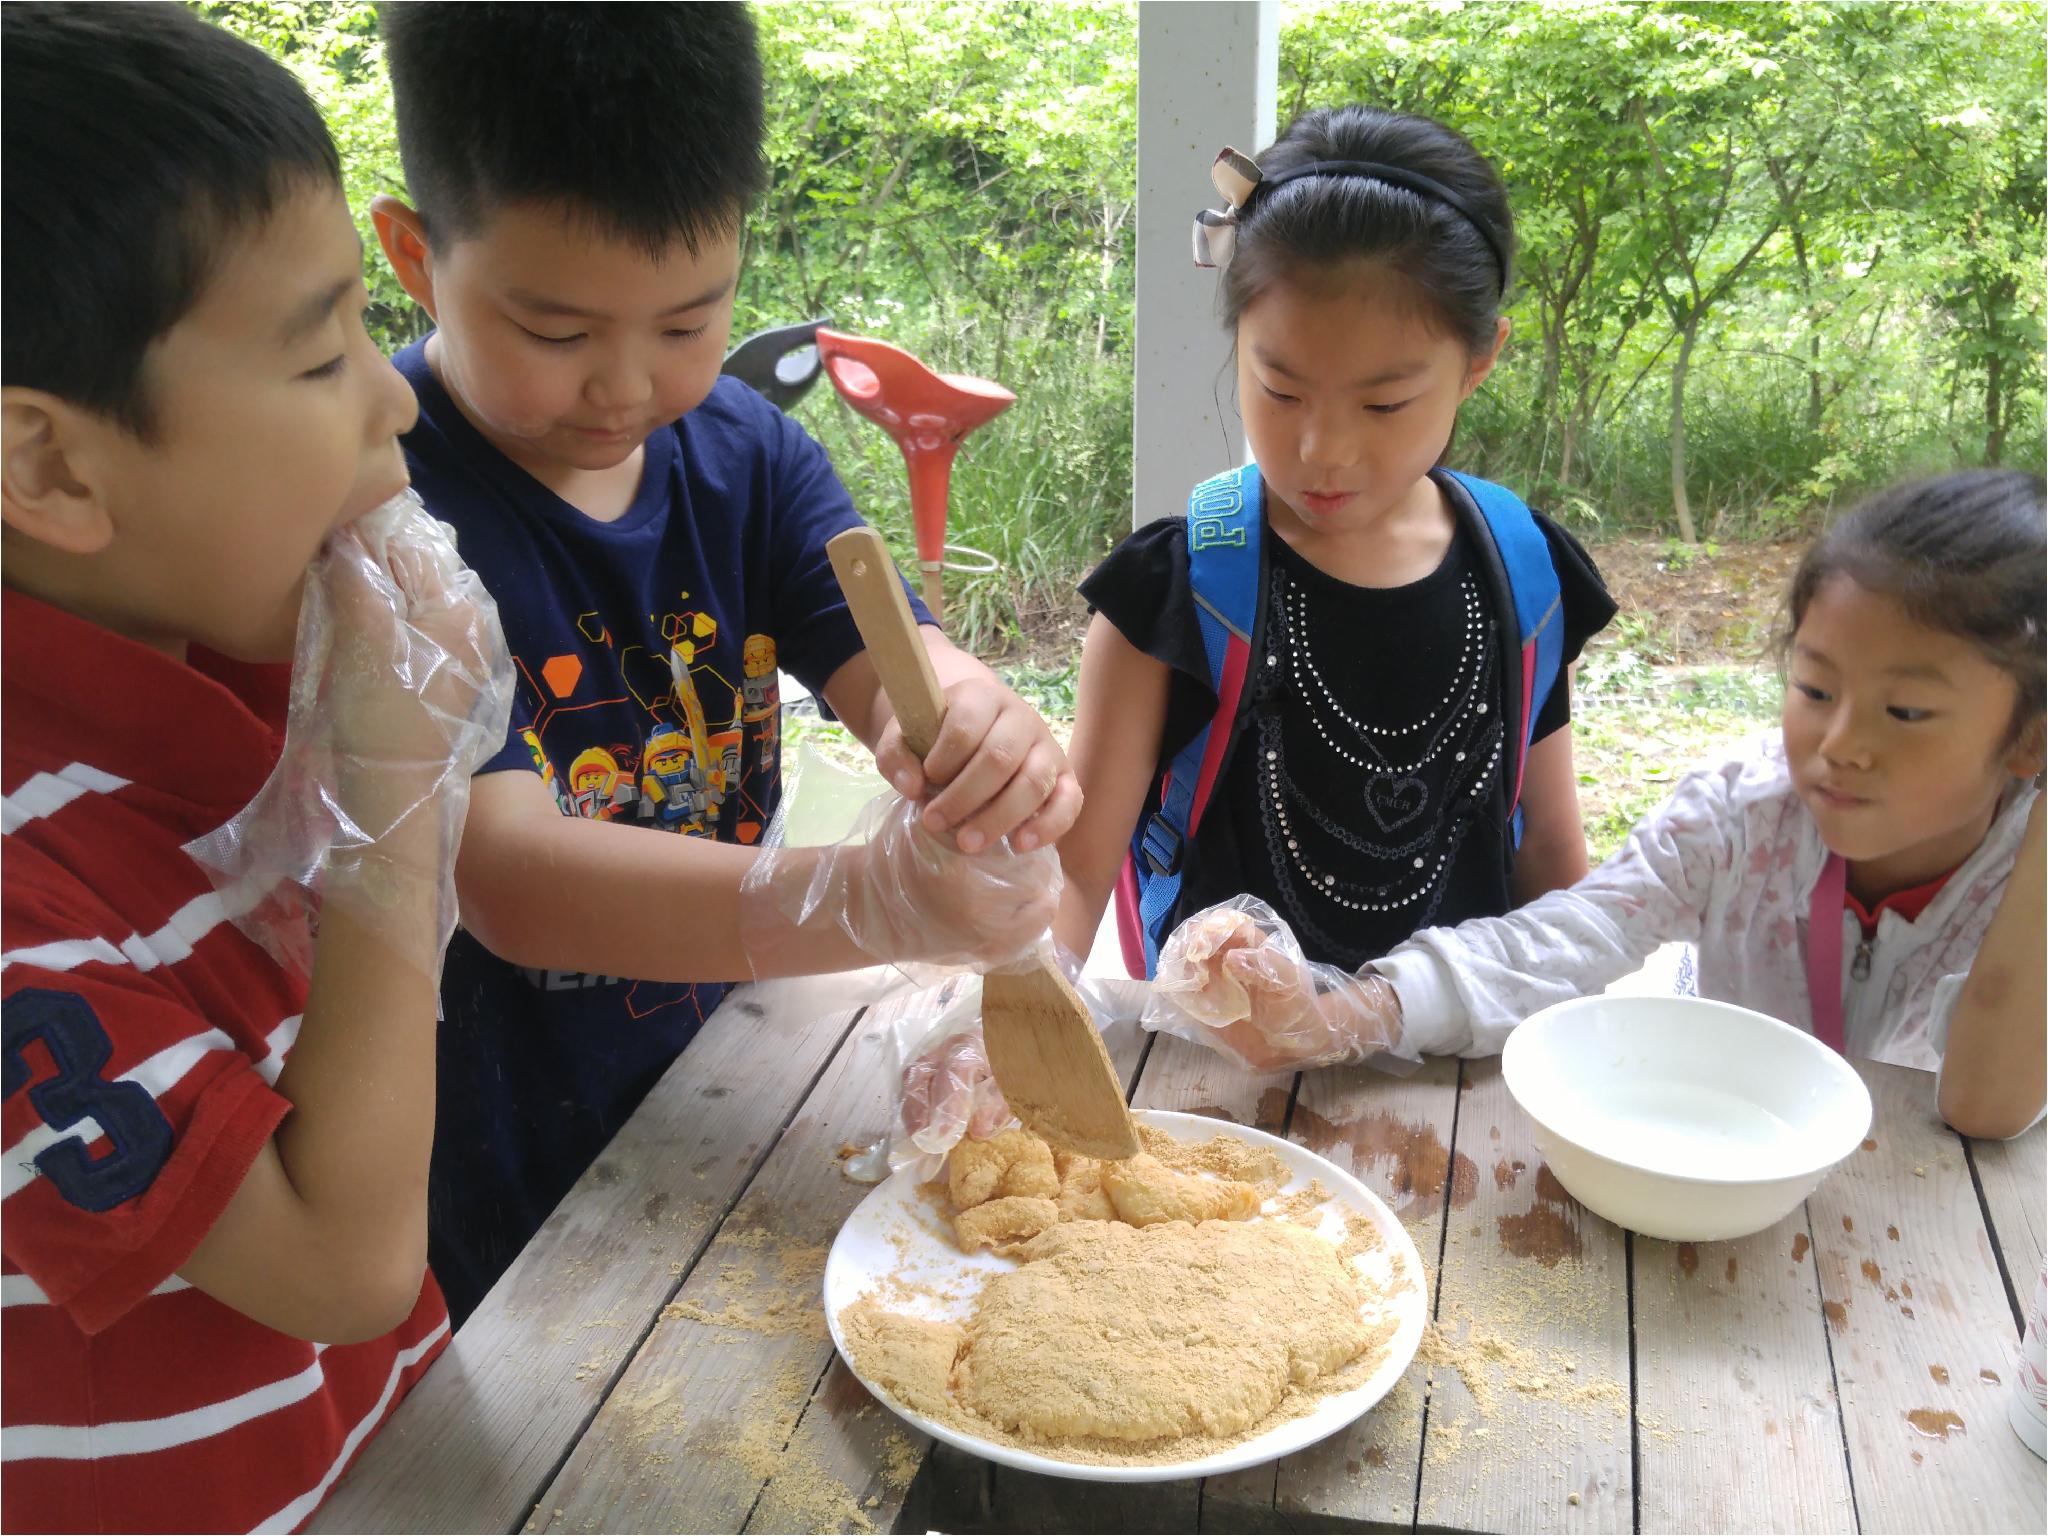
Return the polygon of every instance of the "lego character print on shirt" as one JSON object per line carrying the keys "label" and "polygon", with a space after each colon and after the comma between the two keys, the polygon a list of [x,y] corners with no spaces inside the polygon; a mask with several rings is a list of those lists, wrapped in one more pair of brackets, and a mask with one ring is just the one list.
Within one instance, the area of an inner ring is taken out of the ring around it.
{"label": "lego character print on shirt", "polygon": [[519,733],[563,814],[747,844],[761,837],[774,807],[780,743],[780,704],[774,639],[759,633],[728,639],[714,614],[686,609],[650,617],[665,646],[619,645],[596,615],[580,615],[576,628],[585,643],[581,654],[515,658],[531,720]]}

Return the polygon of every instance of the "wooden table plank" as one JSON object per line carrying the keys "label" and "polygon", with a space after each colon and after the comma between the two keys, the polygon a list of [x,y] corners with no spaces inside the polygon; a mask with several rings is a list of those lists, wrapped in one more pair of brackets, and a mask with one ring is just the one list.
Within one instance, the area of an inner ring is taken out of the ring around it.
{"label": "wooden table plank", "polygon": [[[922,1444],[892,1418],[882,1432],[882,1455],[863,1460],[858,1481],[830,1473],[816,1457],[785,1453],[833,1356],[818,1296],[825,1254],[840,1224],[868,1190],[844,1177],[839,1149],[864,1143],[893,1111],[895,1093],[882,1019],[886,1003],[867,1011],[719,1231],[538,1504],[534,1525],[541,1530],[739,1530],[772,1480],[781,1483],[775,1505],[796,1529],[866,1529],[872,1522],[868,1500],[901,1496],[891,1477],[907,1485],[922,1456]],[[845,1429],[863,1405],[826,1394],[818,1415]]]}
{"label": "wooden table plank", "polygon": [[1845,1421],[1856,1505],[1864,1532],[2040,1531],[2048,1521],[2041,1464],[2020,1442],[2005,1418],[2014,1346],[2011,1312],[1959,1140],[1933,1114],[1931,1076],[1907,1069],[1857,1062],[1875,1101],[1871,1140],[1828,1178],[1807,1202]]}
{"label": "wooden table plank", "polygon": [[1628,1307],[1624,1238],[1618,1227],[1586,1212],[1558,1186],[1536,1148],[1530,1123],[1506,1089],[1497,1058],[1464,1062],[1437,1317],[1443,1345],[1466,1364],[1433,1367],[1417,1516],[1419,1527],[1465,1530],[1627,1531],[1633,1528]]}
{"label": "wooden table plank", "polygon": [[2044,1229],[2048,1229],[2048,1124],[2038,1123],[2020,1136],[2007,1141],[1972,1141],[1967,1147],[1990,1214],[1994,1238],[2015,1307],[2015,1327],[2021,1327],[2041,1270],[2044,1247]]}
{"label": "wooden table plank", "polygon": [[1822,1316],[1807,1212],[1803,1205],[1773,1228],[1740,1240],[1694,1245],[1633,1237],[1633,1282],[1640,1523],[1644,1530],[1777,1531],[1854,1530],[1855,1515],[1832,1365]]}
{"label": "wooden table plank", "polygon": [[[830,1524],[832,1515],[843,1516],[839,1528],[888,1530],[933,1442],[914,1432],[881,1405],[835,1355],[781,1459],[790,1469],[771,1478],[740,1529],[749,1532],[784,1532],[818,1529]],[[832,1490],[849,1489],[848,1501],[840,1503]],[[857,1504],[850,1495],[859,1489]]]}
{"label": "wooden table plank", "polygon": [[[1351,1173],[1387,1202],[1414,1239],[1426,1269],[1416,1282],[1431,1288],[1441,1247],[1446,1192],[1460,1208],[1471,1200],[1469,1176],[1459,1183],[1448,1150],[1452,1142],[1459,1062],[1439,1057],[1405,1080],[1358,1068],[1326,1069],[1303,1074],[1288,1136]],[[1246,1524],[1266,1529],[1409,1528],[1414,1516],[1417,1471],[1422,1452],[1423,1370],[1418,1362],[1373,1410],[1342,1432],[1279,1462],[1271,1491],[1229,1503],[1224,1479],[1212,1480],[1204,1523],[1223,1529],[1237,1510]]]}
{"label": "wooden table plank", "polygon": [[1176,1036],[1158,1034],[1132,1099],[1135,1107],[1199,1114],[1281,1135],[1285,1129],[1297,1074],[1252,1075],[1212,1050]]}
{"label": "wooden table plank", "polygon": [[991,1479],[992,1463],[951,1446],[935,1442],[917,1476],[893,1527],[898,1531],[980,1532],[992,1529]]}
{"label": "wooden table plank", "polygon": [[854,1010],[829,1012],[824,999],[845,993],[844,985],[803,989],[784,983],[773,992],[774,1019],[752,988],[733,992],[545,1224],[314,1517],[313,1531],[457,1531],[517,1529],[629,1356],[853,1023]]}

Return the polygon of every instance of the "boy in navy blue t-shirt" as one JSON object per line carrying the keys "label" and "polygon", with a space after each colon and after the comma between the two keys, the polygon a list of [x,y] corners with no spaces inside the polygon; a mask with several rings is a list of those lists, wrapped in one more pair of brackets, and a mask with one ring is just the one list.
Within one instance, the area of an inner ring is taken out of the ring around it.
{"label": "boy in navy blue t-shirt", "polygon": [[[420,400],[420,425],[404,440],[416,486],[496,597],[519,674],[512,735],[475,784],[458,870],[464,925],[446,959],[433,1191],[432,1263],[458,1319],[473,1307],[737,979],[784,970],[826,971],[915,955],[861,950],[829,920],[750,957],[742,942],[741,889],[778,797],[779,668],[821,695],[910,799],[930,794],[922,824],[957,844],[944,857],[960,867],[1047,849],[1074,819],[1079,791],[1045,725],[982,665],[923,629],[949,706],[941,742],[922,764],[904,746],[825,556],[826,539],[861,520],[821,449],[799,426],[719,369],[730,326],[744,215],[763,184],[761,66],[745,6],[643,7],[618,20],[605,7],[387,5],[383,22],[411,204],[383,197],[373,206],[380,240],[400,280],[438,328],[395,360]],[[1042,930],[1050,904],[969,914],[929,861],[877,877],[995,958]]]}

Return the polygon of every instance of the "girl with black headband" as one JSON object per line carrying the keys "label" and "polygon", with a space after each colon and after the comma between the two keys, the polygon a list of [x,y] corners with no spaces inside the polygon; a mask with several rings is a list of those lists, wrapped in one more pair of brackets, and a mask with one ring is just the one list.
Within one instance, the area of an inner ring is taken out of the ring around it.
{"label": "girl with black headband", "polygon": [[[1513,222],[1495,169],[1457,132],[1420,117],[1355,107],[1304,114],[1256,159],[1225,150],[1212,175],[1228,206],[1196,218],[1196,262],[1218,269],[1221,319],[1234,337],[1237,402],[1257,468],[1204,483],[1187,518],[1159,518],[1129,536],[1082,585],[1095,614],[1085,644],[1072,757],[1087,803],[1061,848],[1068,880],[1058,932],[1064,947],[1083,954],[1117,888],[1128,961],[1148,969],[1176,924],[1218,903],[1249,896],[1267,905],[1313,959],[1354,970],[1426,926],[1499,913],[1586,873],[1587,857],[1570,745],[1567,667],[1615,610],[1591,561],[1570,537],[1502,490],[1443,469],[1459,406],[1489,375],[1509,330],[1502,310],[1514,253]],[[1229,606],[1203,585],[1209,550],[1255,544],[1240,622],[1203,618]],[[1532,577],[1512,569],[1511,530],[1475,502],[1489,496],[1510,509]],[[1518,633],[1516,601],[1541,588],[1540,644]],[[1247,501],[1234,524],[1209,515],[1242,488]],[[1218,646],[1242,649],[1243,667],[1217,666]]]}

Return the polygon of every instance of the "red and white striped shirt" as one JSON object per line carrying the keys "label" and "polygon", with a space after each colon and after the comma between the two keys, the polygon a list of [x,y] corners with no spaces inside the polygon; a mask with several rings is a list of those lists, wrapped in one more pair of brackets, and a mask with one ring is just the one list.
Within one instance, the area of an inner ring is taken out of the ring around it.
{"label": "red and white striped shirt", "polygon": [[260,788],[279,751],[287,669],[246,667],[197,653],[189,666],[12,590],[0,594],[5,650],[0,652],[0,842],[5,856],[0,922],[0,1018],[4,1018],[4,1158],[0,1158],[0,1321],[6,1347],[0,1361],[0,1523],[10,1530],[292,1530],[303,1523],[448,1338],[447,1312],[431,1275],[409,1320],[380,1340],[331,1348],[292,1338],[248,1318],[176,1278],[290,1107],[273,1089],[298,1028],[305,992],[233,925],[230,907],[181,847],[226,820]]}

